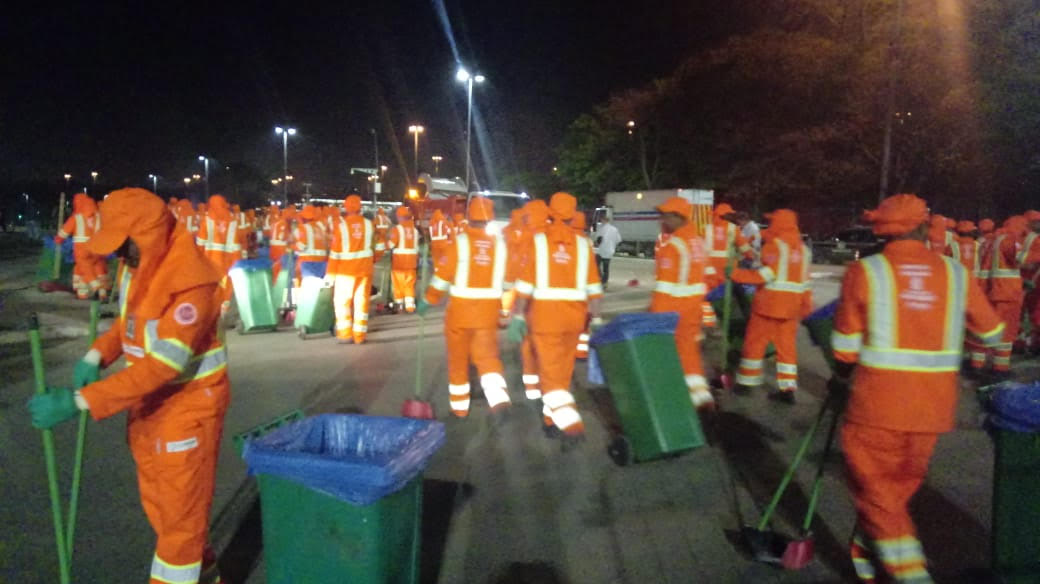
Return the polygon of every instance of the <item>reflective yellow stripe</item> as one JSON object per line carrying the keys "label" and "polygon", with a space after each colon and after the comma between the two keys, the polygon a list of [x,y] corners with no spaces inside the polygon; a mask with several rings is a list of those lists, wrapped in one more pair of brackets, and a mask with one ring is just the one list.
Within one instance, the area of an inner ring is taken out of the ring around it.
{"label": "reflective yellow stripe", "polygon": [[547,238],[544,233],[538,233],[534,235],[536,280],[532,291],[523,293],[532,295],[535,300],[587,301],[589,292],[586,283],[588,281],[590,248],[587,240],[579,234],[574,234],[575,240],[576,259],[575,282],[573,288],[559,288],[550,286],[549,267],[550,261]]}
{"label": "reflective yellow stripe", "polygon": [[859,261],[868,280],[869,296],[868,317],[870,340],[870,346],[883,350],[897,347],[898,331],[898,318],[895,279],[887,260],[881,253]]}
{"label": "reflective yellow stripe", "polygon": [[901,349],[880,349],[875,347],[867,346],[861,349],[859,356],[859,364],[879,369],[914,371],[923,372],[935,372],[958,371],[962,354],[959,350],[951,351],[932,351]]}
{"label": "reflective yellow stripe", "polygon": [[987,346],[992,346],[996,344],[1001,340],[1005,325],[1002,321],[997,327],[991,331],[978,335],[979,339]]}
{"label": "reflective yellow stripe", "polygon": [[690,284],[679,284],[668,282],[658,281],[655,285],[655,291],[667,294],[674,297],[688,297],[700,295],[703,296],[708,292],[704,283]]}
{"label": "reflective yellow stripe", "polygon": [[858,353],[862,346],[862,333],[844,334],[834,329],[831,336],[831,344],[834,351],[853,353]]}
{"label": "reflective yellow stripe", "polygon": [[194,357],[189,361],[181,375],[173,383],[185,383],[202,379],[226,369],[227,359],[225,347],[222,345],[199,356]]}
{"label": "reflective yellow stripe", "polygon": [[150,577],[157,580],[170,584],[196,584],[201,574],[201,560],[190,564],[177,565],[168,563],[164,561],[155,553],[152,563]]}
{"label": "reflective yellow stripe", "polygon": [[791,281],[789,272],[790,248],[786,242],[778,239],[774,241],[779,251],[778,270],[774,273],[772,269],[766,266],[759,269],[759,273],[766,281],[765,289],[769,290],[801,294],[809,289],[809,282],[807,277],[809,256],[804,245],[802,247],[803,257],[802,282]]}
{"label": "reflective yellow stripe", "polygon": [[1026,259],[1034,241],[1035,241],[1039,233],[1031,232],[1026,237],[1022,250],[1017,254],[1016,259],[1019,264],[1025,263]]}
{"label": "reflective yellow stripe", "polygon": [[459,233],[456,240],[457,258],[457,266],[454,282],[450,287],[450,295],[457,298],[472,299],[492,299],[501,298],[503,292],[506,263],[506,251],[504,242],[498,237],[494,238],[494,255],[491,287],[469,287],[470,248],[469,239],[467,233]]}
{"label": "reflective yellow stripe", "polygon": [[964,329],[964,317],[966,309],[967,283],[967,272],[958,261],[948,258],[944,258],[946,270],[947,287],[944,346],[945,351],[957,350],[963,345]]}
{"label": "reflective yellow stripe", "polygon": [[86,232],[86,225],[84,217],[81,214],[77,213],[73,215],[76,225],[75,233],[72,238],[74,243],[86,243],[91,238]]}
{"label": "reflective yellow stripe", "polygon": [[120,301],[120,317],[125,321],[128,303],[129,292],[131,283],[131,274],[128,267],[124,265],[122,271],[119,289]]}
{"label": "reflective yellow stripe", "polygon": [[158,320],[148,320],[145,326],[145,352],[181,374],[193,355],[192,350],[185,344],[176,338],[158,338]]}

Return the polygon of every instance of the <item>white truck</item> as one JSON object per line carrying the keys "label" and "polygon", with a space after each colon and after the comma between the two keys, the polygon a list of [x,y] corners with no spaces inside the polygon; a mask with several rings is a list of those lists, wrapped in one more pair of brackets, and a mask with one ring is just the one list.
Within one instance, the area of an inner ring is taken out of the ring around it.
{"label": "white truck", "polygon": [[610,219],[618,230],[623,240],[618,249],[618,253],[627,253],[640,257],[648,257],[652,255],[655,243],[660,230],[659,214],[655,208],[671,197],[678,196],[690,201],[694,208],[693,220],[702,225],[710,224],[714,200],[714,192],[710,190],[688,189],[671,189],[636,191],[608,192],[605,196],[605,205],[595,209],[593,216],[593,230],[604,215]]}

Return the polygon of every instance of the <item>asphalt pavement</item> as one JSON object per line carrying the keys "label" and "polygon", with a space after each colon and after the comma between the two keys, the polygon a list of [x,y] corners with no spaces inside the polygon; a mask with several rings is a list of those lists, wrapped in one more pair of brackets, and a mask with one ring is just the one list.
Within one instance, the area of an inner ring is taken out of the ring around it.
{"label": "asphalt pavement", "polygon": [[[766,400],[764,389],[748,397],[720,396],[721,411],[707,426],[711,446],[662,460],[618,468],[605,452],[615,426],[607,390],[584,383],[585,365],[578,366],[576,397],[587,426],[586,441],[569,452],[542,433],[539,410],[523,398],[517,347],[499,338],[515,405],[499,425],[488,423],[486,402],[477,395],[469,419],[457,420],[448,412],[441,312],[438,308],[428,317],[423,355],[424,386],[447,430],[447,441],[425,472],[422,582],[449,583],[540,583],[853,582],[844,547],[853,523],[852,505],[843,483],[840,451],[826,461],[823,493],[815,522],[816,558],[804,571],[788,572],[750,560],[737,532],[742,524],[755,522],[819,406],[828,372],[818,351],[800,331],[800,389],[795,406]],[[214,502],[212,540],[221,553],[227,582],[264,582],[256,487],[231,445],[231,435],[299,407],[309,414],[337,411],[396,416],[414,386],[418,324],[415,315],[373,316],[368,343],[344,346],[321,334],[302,341],[292,331],[228,336],[233,397],[226,421]],[[940,582],[980,582],[988,559],[992,446],[979,424],[981,415],[969,387],[965,387],[958,414],[958,429],[940,439],[928,481],[912,504],[933,569]],[[0,582],[56,582],[56,563],[40,436],[29,424],[23,405],[32,390],[27,346],[8,339],[0,354],[0,512]],[[139,504],[122,415],[90,426],[73,582],[144,582],[155,541]],[[619,258],[612,264],[612,285],[605,301],[608,314],[644,310],[652,283],[651,261]],[[791,534],[800,524],[823,441],[821,435],[780,506],[774,527]],[[68,382],[74,362],[86,350],[86,339],[56,336],[45,342],[48,381],[54,385]],[[23,316],[27,305],[39,310],[68,300],[6,285],[5,313]],[[836,296],[841,268],[814,267],[814,289],[818,305]],[[69,483],[75,424],[65,424],[56,431],[64,489]],[[706,361],[717,362],[717,342],[708,340]],[[1035,362],[1018,368],[1021,376],[1037,376]],[[0,343],[12,326],[0,317]]]}

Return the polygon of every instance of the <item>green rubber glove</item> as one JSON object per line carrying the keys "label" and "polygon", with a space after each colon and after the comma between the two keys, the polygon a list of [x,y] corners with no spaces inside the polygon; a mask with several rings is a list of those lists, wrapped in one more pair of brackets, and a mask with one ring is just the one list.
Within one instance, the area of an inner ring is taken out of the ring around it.
{"label": "green rubber glove", "polygon": [[416,307],[416,312],[420,317],[424,318],[431,306],[422,296],[418,300]]}
{"label": "green rubber glove", "polygon": [[91,363],[85,359],[81,359],[74,367],[73,386],[77,389],[81,388],[91,383],[97,382],[100,377],[100,370],[99,365]]}
{"label": "green rubber glove", "polygon": [[592,334],[597,331],[604,326],[605,323],[601,317],[595,317],[590,319],[589,329]]}
{"label": "green rubber glove", "polygon": [[73,418],[78,412],[73,392],[67,388],[49,388],[46,393],[33,396],[28,403],[28,407],[31,417],[33,426],[39,429],[47,429]]}
{"label": "green rubber glove", "polygon": [[513,316],[508,326],[507,335],[508,340],[514,343],[520,343],[527,334],[527,325],[525,319],[519,316]]}

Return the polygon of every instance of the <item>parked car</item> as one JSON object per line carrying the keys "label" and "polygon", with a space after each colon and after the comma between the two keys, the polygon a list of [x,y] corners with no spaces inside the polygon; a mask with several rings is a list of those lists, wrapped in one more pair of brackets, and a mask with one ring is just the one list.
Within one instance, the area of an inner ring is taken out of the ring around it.
{"label": "parked car", "polygon": [[875,235],[870,227],[853,227],[841,231],[832,237],[813,242],[813,254],[816,262],[821,263],[844,264],[878,252],[883,246],[883,242]]}

